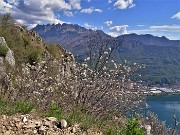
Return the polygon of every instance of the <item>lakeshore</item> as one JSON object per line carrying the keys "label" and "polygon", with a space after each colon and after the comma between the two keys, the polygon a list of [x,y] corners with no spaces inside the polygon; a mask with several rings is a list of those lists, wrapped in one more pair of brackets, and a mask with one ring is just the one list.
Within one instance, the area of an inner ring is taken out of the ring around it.
{"label": "lakeshore", "polygon": [[142,86],[141,92],[145,95],[150,96],[165,95],[179,95],[180,93],[180,87],[179,86],[173,87],[158,87],[156,86],[152,87],[148,87],[144,86],[143,88]]}
{"label": "lakeshore", "polygon": [[[180,94],[175,94],[177,95],[163,95],[151,96],[147,96],[147,104],[151,107],[147,110],[149,110],[155,113],[156,114],[157,114],[159,120],[164,121],[165,121],[166,125],[169,127],[174,127],[174,121],[173,116],[174,118],[174,112],[175,114],[177,119],[177,123],[176,130],[177,128],[180,132],[180,122],[179,124],[180,118]],[[174,111],[175,108],[175,113]]]}

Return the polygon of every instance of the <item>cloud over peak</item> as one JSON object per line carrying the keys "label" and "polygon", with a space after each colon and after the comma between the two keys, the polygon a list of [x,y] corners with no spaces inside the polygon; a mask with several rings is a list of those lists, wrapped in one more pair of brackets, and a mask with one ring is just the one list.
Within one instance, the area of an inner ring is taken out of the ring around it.
{"label": "cloud over peak", "polygon": [[119,26],[116,26],[110,27],[109,31],[110,29],[110,31],[111,32],[107,33],[113,37],[116,37],[124,34],[128,34],[127,29],[128,25],[123,25]]}
{"label": "cloud over peak", "polygon": [[84,27],[86,27],[88,29],[97,30],[97,27],[94,26],[89,24],[90,23],[85,22],[87,23],[84,23]]}

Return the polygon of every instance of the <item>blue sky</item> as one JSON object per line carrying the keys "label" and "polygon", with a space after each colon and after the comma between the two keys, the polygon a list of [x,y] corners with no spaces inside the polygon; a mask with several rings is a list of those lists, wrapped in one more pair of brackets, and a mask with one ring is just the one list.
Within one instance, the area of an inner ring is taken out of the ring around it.
{"label": "blue sky", "polygon": [[38,24],[57,23],[62,23],[64,22],[74,24],[78,24],[89,29],[101,29],[108,34],[112,36],[116,36],[124,34],[134,33],[141,34],[152,34],[156,36],[165,36],[171,39],[180,39],[180,0],[0,0],[0,14],[8,12],[12,13],[17,22],[25,24],[30,27],[34,27]]}

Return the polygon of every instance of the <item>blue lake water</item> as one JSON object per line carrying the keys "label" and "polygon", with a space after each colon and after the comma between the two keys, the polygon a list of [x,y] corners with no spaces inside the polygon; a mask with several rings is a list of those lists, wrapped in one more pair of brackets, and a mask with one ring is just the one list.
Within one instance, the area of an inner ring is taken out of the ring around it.
{"label": "blue lake water", "polygon": [[[156,114],[157,114],[158,118],[162,121],[166,121],[166,125],[168,126],[172,126],[174,122],[173,120],[174,110],[175,108],[175,112],[178,120],[180,121],[180,95],[169,95],[167,96],[152,96],[147,98],[147,103],[151,106],[150,109],[150,110]],[[177,128],[180,132],[180,123],[177,127]]]}

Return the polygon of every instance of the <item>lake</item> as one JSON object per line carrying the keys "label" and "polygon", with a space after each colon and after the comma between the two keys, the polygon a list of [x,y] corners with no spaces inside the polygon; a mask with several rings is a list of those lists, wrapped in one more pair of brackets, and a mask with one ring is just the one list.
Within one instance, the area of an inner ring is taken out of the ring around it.
{"label": "lake", "polygon": [[[147,102],[150,107],[151,105],[150,110],[159,116],[157,117],[162,121],[166,121],[166,125],[172,127],[172,126],[174,122],[173,120],[174,110],[175,108],[176,115],[178,120],[180,121],[180,95],[168,95],[164,96],[151,96],[147,98]],[[177,128],[180,132],[180,123],[177,127]]]}

